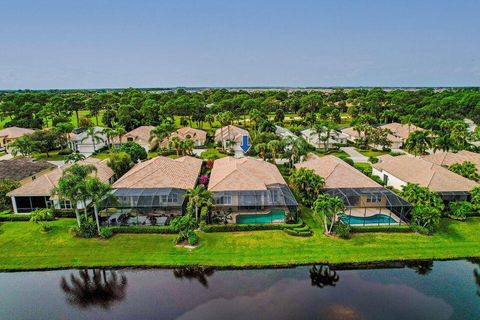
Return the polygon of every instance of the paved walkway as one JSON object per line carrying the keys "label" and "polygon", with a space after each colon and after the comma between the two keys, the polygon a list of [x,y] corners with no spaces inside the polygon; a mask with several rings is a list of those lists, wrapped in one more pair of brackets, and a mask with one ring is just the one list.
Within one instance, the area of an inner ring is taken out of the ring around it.
{"label": "paved walkway", "polygon": [[368,162],[368,158],[357,151],[356,151],[354,147],[342,147],[339,149],[345,152],[346,152],[353,161],[354,162]]}

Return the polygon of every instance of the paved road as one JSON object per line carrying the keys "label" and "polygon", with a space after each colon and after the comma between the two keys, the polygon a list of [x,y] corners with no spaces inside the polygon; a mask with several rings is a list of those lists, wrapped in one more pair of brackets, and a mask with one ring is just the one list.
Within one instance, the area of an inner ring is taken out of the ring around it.
{"label": "paved road", "polygon": [[368,158],[357,151],[356,151],[354,147],[342,147],[339,149],[345,152],[346,152],[353,161],[354,162],[368,162]]}

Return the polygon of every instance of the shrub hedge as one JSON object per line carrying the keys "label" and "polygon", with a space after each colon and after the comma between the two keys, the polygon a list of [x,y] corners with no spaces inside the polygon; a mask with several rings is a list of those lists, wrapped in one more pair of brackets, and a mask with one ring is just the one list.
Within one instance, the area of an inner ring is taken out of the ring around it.
{"label": "shrub hedge", "polygon": [[298,231],[294,229],[289,229],[285,228],[287,229],[283,229],[284,232],[292,236],[307,237],[311,236],[313,234],[311,230],[303,231]]}
{"label": "shrub hedge", "polygon": [[374,232],[387,232],[391,233],[393,232],[402,233],[413,232],[413,231],[410,226],[406,225],[401,225],[403,226],[351,226],[351,232],[359,233]]}
{"label": "shrub hedge", "polygon": [[0,222],[26,222],[30,221],[31,215],[29,214],[7,214],[5,215],[0,215]]}
{"label": "shrub hedge", "polygon": [[116,226],[108,228],[115,234],[119,233],[142,234],[175,234],[177,233],[174,229],[169,226]]}
{"label": "shrub hedge", "polygon": [[225,232],[248,231],[271,230],[278,230],[291,229],[295,228],[302,227],[304,223],[301,219],[298,219],[298,222],[294,224],[229,224],[225,225],[213,224],[208,225],[204,224],[201,225],[201,230],[208,233],[211,232]]}

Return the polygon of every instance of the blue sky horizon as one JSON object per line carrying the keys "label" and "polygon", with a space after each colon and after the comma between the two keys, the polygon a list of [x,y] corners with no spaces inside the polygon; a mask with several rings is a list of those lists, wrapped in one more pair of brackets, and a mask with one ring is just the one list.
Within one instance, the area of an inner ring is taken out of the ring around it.
{"label": "blue sky horizon", "polygon": [[480,11],[480,1],[414,0],[316,1],[311,0],[293,1],[220,1],[216,0],[152,1],[97,0],[73,1],[46,0],[42,1],[25,0],[2,2],[0,15],[0,90],[39,89],[154,87],[358,87],[421,87],[480,86],[480,20],[477,16]]}

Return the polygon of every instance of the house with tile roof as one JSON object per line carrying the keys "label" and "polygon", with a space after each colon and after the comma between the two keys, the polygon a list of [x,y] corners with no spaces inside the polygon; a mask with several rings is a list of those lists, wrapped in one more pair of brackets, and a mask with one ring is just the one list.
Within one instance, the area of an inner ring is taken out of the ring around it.
{"label": "house with tile roof", "polygon": [[406,201],[391,191],[385,188],[375,181],[344,161],[334,156],[329,155],[320,157],[310,154],[305,162],[298,163],[294,166],[298,169],[303,168],[312,170],[324,179],[324,192],[331,195],[340,197],[346,206],[346,210],[340,217],[342,222],[354,225],[370,226],[373,225],[396,225],[406,223],[412,206]]}
{"label": "house with tile roof", "polygon": [[[154,145],[151,138],[151,131],[156,127],[152,126],[140,126],[128,132],[122,136],[122,142],[127,142],[131,141],[136,143],[143,147],[147,152],[151,150]],[[117,148],[121,145],[119,137],[113,137],[112,142]]]}
{"label": "house with tile roof", "polygon": [[235,152],[235,157],[242,157],[244,153],[241,148],[242,140],[244,136],[250,137],[249,133],[247,130],[231,125],[230,125],[217,129],[214,136],[214,141],[221,144],[225,150],[229,150]]}
{"label": "house with tile roof", "polygon": [[197,158],[186,156],[175,159],[159,156],[137,164],[112,185],[113,195],[117,198],[117,202],[109,204],[108,206],[123,209],[132,210],[153,216],[158,215],[176,215],[181,214],[185,204],[185,200],[184,195],[187,190],[195,187],[201,171],[202,165],[202,160]]}
{"label": "house with tile roof", "polygon": [[320,136],[312,129],[306,129],[301,131],[301,134],[306,141],[310,144],[316,148],[326,148],[331,149],[338,145],[346,145],[348,136],[344,133],[333,130],[330,133],[327,139],[327,132],[321,132]]}
{"label": "house with tile roof", "polygon": [[87,131],[85,130],[80,131],[77,133],[74,132],[70,134],[70,139],[69,144],[71,149],[75,151],[83,154],[88,156],[106,146],[107,138],[104,132],[104,128],[95,125],[94,130],[97,136],[102,139],[94,143],[88,135]]}
{"label": "house with tile roof", "polygon": [[257,220],[267,223],[284,222],[286,214],[296,215],[298,204],[283,177],[276,166],[268,162],[250,157],[238,158],[226,157],[215,161],[212,169],[208,186],[208,190],[213,193],[215,201],[215,210],[232,212],[232,222],[241,223],[253,223]]}
{"label": "house with tile roof", "polygon": [[0,147],[6,147],[11,143],[15,141],[18,138],[28,134],[33,134],[34,130],[28,128],[14,127],[6,127],[8,128],[1,129],[0,132]]}
{"label": "house with tile roof", "polygon": [[[67,164],[61,167],[58,167],[44,174],[14,190],[6,195],[11,198],[13,207],[15,213],[28,213],[39,208],[48,208],[52,206],[56,209],[61,209],[70,210],[73,206],[68,200],[60,199],[56,196],[52,196],[52,193],[62,175],[64,170],[72,164]],[[112,183],[114,178],[114,174],[107,164],[107,160],[102,160],[94,158],[88,158],[77,163],[79,164],[90,165],[94,165],[97,170],[92,175],[96,176],[101,181],[105,183]],[[83,209],[83,205],[80,201],[77,205],[78,209]]]}
{"label": "house with tile roof", "polygon": [[372,165],[372,173],[382,179],[385,185],[401,190],[407,183],[414,183],[427,188],[438,193],[445,201],[462,200],[469,198],[469,191],[480,184],[452,172],[444,167],[421,158],[408,155],[397,156],[385,155],[378,157],[379,162]]}
{"label": "house with tile roof", "polygon": [[165,138],[161,143],[160,146],[167,149],[172,138],[176,137],[181,140],[190,139],[194,141],[196,147],[200,147],[205,145],[207,137],[207,132],[203,130],[198,129],[189,127],[183,127],[174,131],[170,136]]}
{"label": "house with tile roof", "polygon": [[441,166],[448,167],[454,164],[461,164],[467,161],[472,163],[476,166],[478,174],[480,174],[480,154],[466,150],[462,150],[458,152],[436,152],[432,154],[421,157],[425,160]]}

